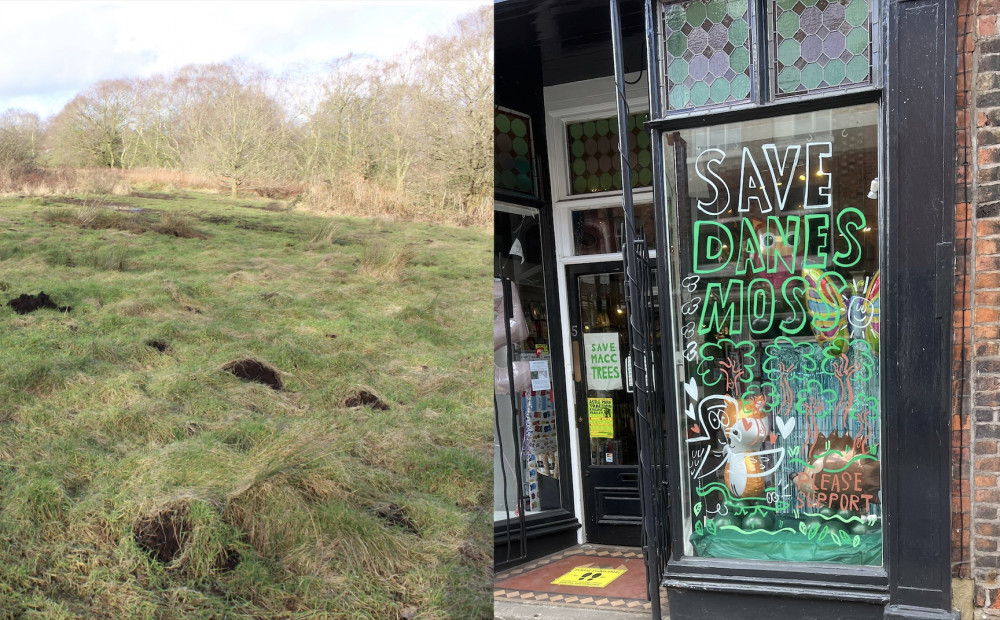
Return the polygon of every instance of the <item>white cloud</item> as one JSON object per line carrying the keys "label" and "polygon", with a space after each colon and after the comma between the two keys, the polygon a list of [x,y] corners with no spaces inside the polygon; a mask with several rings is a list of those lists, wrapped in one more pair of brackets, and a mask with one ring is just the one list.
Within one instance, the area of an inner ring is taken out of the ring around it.
{"label": "white cloud", "polygon": [[458,0],[430,2],[409,1],[357,2],[152,1],[132,2],[0,2],[0,110],[22,106],[45,116],[55,113],[74,95],[99,80],[167,73],[186,64],[221,62],[242,56],[279,74],[296,65],[316,66],[351,53],[388,59],[430,35],[443,32],[459,16],[486,4],[489,0]]}

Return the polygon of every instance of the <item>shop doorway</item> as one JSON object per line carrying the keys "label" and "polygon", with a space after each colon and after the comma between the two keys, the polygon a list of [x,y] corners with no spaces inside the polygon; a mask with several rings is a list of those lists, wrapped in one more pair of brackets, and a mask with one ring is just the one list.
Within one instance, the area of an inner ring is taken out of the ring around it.
{"label": "shop doorway", "polygon": [[631,382],[628,375],[629,335],[626,314],[625,280],[620,262],[567,267],[570,299],[573,375],[576,392],[576,418],[578,427],[587,543],[637,546],[641,544],[642,511],[639,490],[638,454]]}

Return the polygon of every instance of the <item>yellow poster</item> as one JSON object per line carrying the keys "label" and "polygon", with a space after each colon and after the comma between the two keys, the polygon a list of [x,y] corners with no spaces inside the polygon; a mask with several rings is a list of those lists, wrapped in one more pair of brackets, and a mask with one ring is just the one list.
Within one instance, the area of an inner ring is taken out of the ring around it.
{"label": "yellow poster", "polygon": [[591,438],[614,438],[613,403],[613,399],[607,398],[588,398],[588,412],[590,435]]}
{"label": "yellow poster", "polygon": [[551,584],[599,588],[604,588],[627,571],[627,569],[606,569],[586,567],[578,567],[552,581]]}

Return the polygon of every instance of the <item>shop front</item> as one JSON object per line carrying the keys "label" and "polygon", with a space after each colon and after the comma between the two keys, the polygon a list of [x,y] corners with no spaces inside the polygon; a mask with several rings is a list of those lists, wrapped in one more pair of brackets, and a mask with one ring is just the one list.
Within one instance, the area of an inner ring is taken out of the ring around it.
{"label": "shop front", "polygon": [[783,1],[771,2],[684,2],[655,4],[654,116],[649,124],[664,169],[660,227],[660,291],[670,291],[669,324],[662,341],[670,363],[663,364],[672,492],[670,549],[662,584],[668,589],[672,617],[693,618],[744,610],[796,618],[950,617],[948,426],[953,209],[953,19],[947,2]]}
{"label": "shop front", "polygon": [[[575,545],[588,543],[640,548],[643,512],[639,491],[638,447],[629,364],[630,347],[621,246],[622,190],[607,3],[593,0],[571,3],[503,2],[496,5],[497,55],[495,133],[496,204],[495,279],[497,428],[495,446],[495,564],[500,570]],[[644,45],[642,4],[633,2],[626,13],[627,35],[638,82],[626,87],[635,106],[627,125],[632,162],[640,169],[633,183],[649,228],[653,228],[650,133],[644,127],[648,105],[646,80],[639,73]],[[508,355],[503,330],[504,286],[520,302],[512,307],[514,329]],[[504,366],[509,356],[515,381],[511,400]],[[537,381],[538,371],[547,373],[548,383]],[[522,315],[526,331],[517,330]]]}
{"label": "shop front", "polygon": [[[499,537],[524,541],[519,557],[532,557],[531,549],[586,542],[636,545],[645,553],[650,592],[666,589],[672,619],[757,615],[776,618],[951,618],[949,425],[954,213],[954,6],[943,0],[714,0],[520,3],[513,0],[497,4],[497,102],[531,119],[534,195],[548,322],[522,338],[521,352],[532,381],[547,359],[548,401],[538,404],[526,383],[504,417],[521,421],[522,475],[518,526],[497,527],[498,552],[511,553]],[[559,477],[535,451],[534,413],[551,404]],[[635,265],[635,254],[621,251],[636,237],[649,241],[648,264]],[[536,478],[548,484],[549,507],[531,504]],[[655,275],[642,296],[636,291],[638,266]],[[519,287],[521,311],[534,318],[533,295]],[[524,268],[511,250],[497,274]],[[639,331],[633,323],[639,298],[650,315]],[[498,247],[508,251],[516,242],[498,226]],[[497,207],[502,229],[522,227]],[[528,520],[553,524],[531,537]]]}

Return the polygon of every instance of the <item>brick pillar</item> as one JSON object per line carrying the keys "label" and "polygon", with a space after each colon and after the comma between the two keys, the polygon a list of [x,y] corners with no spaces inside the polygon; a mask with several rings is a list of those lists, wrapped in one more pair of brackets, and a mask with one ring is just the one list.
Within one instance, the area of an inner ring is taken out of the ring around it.
{"label": "brick pillar", "polygon": [[973,458],[972,463],[972,575],[975,581],[975,604],[984,608],[985,615],[1000,615],[1000,486],[1000,419],[997,412],[1000,405],[1000,39],[997,28],[997,13],[1000,9],[1000,0],[979,0],[975,5],[976,38],[971,62],[973,70],[972,100],[975,123],[973,146],[976,154],[970,183],[974,216],[971,240],[973,249],[972,272],[973,346],[971,384]]}

